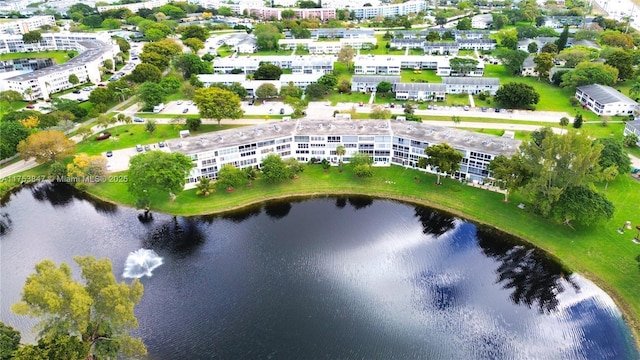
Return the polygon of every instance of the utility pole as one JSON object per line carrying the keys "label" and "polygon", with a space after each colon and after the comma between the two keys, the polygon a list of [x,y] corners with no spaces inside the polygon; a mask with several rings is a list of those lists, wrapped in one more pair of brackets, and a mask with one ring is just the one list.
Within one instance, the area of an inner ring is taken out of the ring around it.
{"label": "utility pole", "polygon": [[625,34],[627,34],[629,29],[631,18],[632,20],[633,13],[635,9],[635,3],[634,3],[630,14],[627,18],[627,23],[626,25]]}

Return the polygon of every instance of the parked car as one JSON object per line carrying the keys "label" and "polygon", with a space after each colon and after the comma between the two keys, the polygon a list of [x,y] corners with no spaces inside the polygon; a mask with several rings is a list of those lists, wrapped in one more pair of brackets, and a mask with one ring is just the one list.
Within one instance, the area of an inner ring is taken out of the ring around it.
{"label": "parked car", "polygon": [[177,103],[179,105],[183,104],[183,101],[182,100],[178,100]]}
{"label": "parked car", "polygon": [[159,148],[160,147],[161,148],[165,147],[165,143],[161,141],[158,143]]}
{"label": "parked car", "polygon": [[112,151],[107,151],[106,153],[106,157],[112,157],[113,155]]}
{"label": "parked car", "polygon": [[486,107],[482,107],[481,110],[483,112],[487,112],[487,108]]}
{"label": "parked car", "polygon": [[138,117],[134,117],[133,121],[137,123],[143,123],[144,121],[143,119]]}
{"label": "parked car", "polygon": [[495,107],[494,112],[497,113],[501,112],[501,109],[500,108],[496,108]]}
{"label": "parked car", "polygon": [[140,145],[136,145],[136,148],[137,152],[141,152],[143,151],[143,147]]}
{"label": "parked car", "polygon": [[183,109],[182,113],[187,113],[189,109],[188,108],[184,108],[186,109]]}
{"label": "parked car", "polygon": [[27,105],[26,108],[29,109],[33,109],[36,107],[33,105]]}
{"label": "parked car", "polygon": [[73,93],[76,94],[80,94],[81,92],[81,90],[74,90]]}
{"label": "parked car", "polygon": [[248,105],[254,105],[254,100],[252,99],[248,101]]}
{"label": "parked car", "polygon": [[145,151],[150,151],[150,145],[145,145],[144,148]]}
{"label": "parked car", "polygon": [[280,114],[283,115],[281,114],[285,114],[285,109],[283,108],[280,109]]}
{"label": "parked car", "polygon": [[468,106],[464,106],[463,109],[465,111],[469,111],[470,109],[470,107]]}

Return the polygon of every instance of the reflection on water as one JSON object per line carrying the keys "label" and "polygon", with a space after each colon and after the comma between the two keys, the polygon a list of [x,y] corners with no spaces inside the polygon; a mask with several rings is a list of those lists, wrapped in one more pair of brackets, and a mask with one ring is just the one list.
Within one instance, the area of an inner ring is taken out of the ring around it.
{"label": "reflection on water", "polygon": [[539,250],[522,245],[503,234],[498,235],[496,231],[485,229],[479,229],[477,233],[478,244],[482,249],[483,253],[499,261],[499,265],[496,271],[498,275],[496,282],[511,291],[510,299],[516,304],[524,304],[530,308],[535,307],[541,312],[547,312],[554,311],[558,305],[558,295],[565,291],[564,282],[570,284],[576,292],[580,291],[579,287],[557,262],[550,260]]}
{"label": "reflection on water", "polygon": [[575,274],[568,274],[538,251],[494,231],[479,229],[463,220],[429,209],[388,201],[346,196],[337,198],[272,202],[221,215],[185,218],[156,214],[150,224],[139,223],[136,210],[103,205],[59,185],[44,184],[42,189],[24,188],[0,209],[9,230],[0,235],[1,320],[20,329],[27,340],[33,321],[10,313],[9,306],[18,300],[23,284],[35,264],[44,258],[71,263],[73,255],[86,254],[111,258],[115,269],[123,269],[130,253],[142,248],[154,252],[164,260],[151,277],[142,277],[146,292],[135,311],[141,326],[134,334],[143,337],[152,360],[197,359],[480,359],[639,359],[631,335],[610,298],[594,285]]}
{"label": "reflection on water", "polygon": [[0,214],[0,235],[2,235],[6,232],[10,230],[12,223],[12,221],[8,213],[4,212]]}

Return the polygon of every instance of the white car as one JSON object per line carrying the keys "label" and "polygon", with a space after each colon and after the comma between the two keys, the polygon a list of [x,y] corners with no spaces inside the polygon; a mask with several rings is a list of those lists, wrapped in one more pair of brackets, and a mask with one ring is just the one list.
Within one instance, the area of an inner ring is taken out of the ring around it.
{"label": "white car", "polygon": [[177,105],[179,105],[183,104],[183,101],[182,100],[178,100],[177,103]]}

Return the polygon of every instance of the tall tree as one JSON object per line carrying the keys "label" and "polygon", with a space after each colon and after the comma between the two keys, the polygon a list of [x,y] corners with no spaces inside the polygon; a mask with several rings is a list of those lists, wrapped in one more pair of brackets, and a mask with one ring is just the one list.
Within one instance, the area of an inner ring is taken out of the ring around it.
{"label": "tall tree", "polygon": [[236,94],[230,91],[216,88],[204,88],[195,90],[194,101],[198,108],[200,113],[203,118],[216,119],[219,125],[222,119],[238,119],[244,114],[241,108],[240,99]]}
{"label": "tall tree", "polygon": [[262,63],[254,73],[254,79],[259,80],[278,80],[282,74],[282,70],[279,66],[269,63]]}
{"label": "tall tree", "polygon": [[419,161],[419,166],[424,167],[429,166],[436,170],[437,176],[436,184],[440,185],[441,183],[440,178],[441,174],[447,174],[452,175],[460,169],[460,163],[463,157],[462,153],[456,150],[447,143],[441,143],[441,144],[429,146],[424,150],[428,158],[421,158]]}
{"label": "tall tree", "polygon": [[565,117],[561,117],[560,122],[559,120],[559,125],[564,129],[569,123],[569,118]]}
{"label": "tall tree", "polygon": [[17,149],[23,159],[27,160],[35,157],[35,161],[40,164],[54,161],[58,161],[72,154],[75,148],[75,143],[71,140],[67,138],[65,134],[60,131],[54,130],[48,130],[35,133],[31,135],[17,145]]}
{"label": "tall tree", "polygon": [[387,93],[393,90],[393,84],[390,82],[386,81],[382,81],[377,85],[376,90],[376,92],[381,93]]}
{"label": "tall tree", "polygon": [[128,173],[129,179],[128,186],[128,190],[132,195],[136,197],[138,207],[148,208],[152,191],[156,191],[173,194],[177,194],[183,190],[188,175],[193,165],[192,160],[186,156],[180,153],[168,153],[160,151],[150,151],[131,157],[129,163],[130,167]]}
{"label": "tall tree", "polygon": [[194,38],[201,40],[203,42],[207,40],[209,34],[207,28],[199,25],[187,25],[189,26],[182,27],[178,29],[181,35],[183,40]]}
{"label": "tall tree", "polygon": [[265,83],[261,85],[256,89],[255,94],[258,99],[265,99],[275,97],[279,94],[278,93],[277,89],[274,84],[269,83]]}
{"label": "tall tree", "polygon": [[272,183],[277,183],[282,182],[291,178],[291,172],[289,168],[283,159],[278,155],[272,153],[263,159],[260,167],[262,171],[263,177],[267,182]]}
{"label": "tall tree", "polygon": [[465,76],[469,73],[477,68],[478,62],[477,60],[469,58],[464,58],[456,57],[450,60],[450,64],[451,70],[463,76]]}
{"label": "tall tree", "polygon": [[546,131],[543,138],[533,141],[523,142],[520,147],[519,152],[525,168],[530,176],[523,190],[538,211],[544,216],[549,215],[555,203],[559,200],[560,196],[568,187],[588,184],[598,179],[599,175],[597,162],[603,147],[601,144],[595,144],[584,134],[573,132],[563,135],[557,135],[550,131]]}
{"label": "tall tree", "polygon": [[29,31],[31,32],[24,33],[22,37],[24,43],[28,44],[35,43],[40,43],[42,40],[42,36],[40,32],[38,31]]}
{"label": "tall tree", "polygon": [[17,91],[13,90],[6,90],[0,92],[0,101],[6,101],[8,104],[11,112],[13,109],[13,103],[24,99],[23,95]]}
{"label": "tall tree", "polygon": [[530,108],[539,102],[539,93],[530,85],[523,83],[510,82],[503,85],[498,89],[494,98],[500,105],[506,108]]}
{"label": "tall tree", "polygon": [[198,50],[204,49],[204,43],[202,40],[195,38],[189,38],[184,40],[183,39],[183,44],[189,48],[193,54],[197,54]]}
{"label": "tall tree", "polygon": [[472,26],[471,19],[467,17],[460,19],[457,24],[456,27],[457,30],[471,30]]}
{"label": "tall tree", "polygon": [[68,78],[68,80],[71,84],[75,86],[76,85],[80,82],[78,76],[75,74],[70,74]]}
{"label": "tall tree", "polygon": [[573,222],[583,225],[588,225],[602,221],[610,220],[613,216],[615,207],[605,196],[595,191],[591,188],[585,185],[569,186],[560,196],[558,200],[553,207],[552,216],[567,225]]}
{"label": "tall tree", "polygon": [[562,80],[561,87],[570,87],[574,88],[580,86],[592,84],[598,84],[610,86],[616,83],[619,76],[617,69],[609,65],[601,63],[593,63],[585,61],[578,64],[574,70],[570,71],[562,76]]}
{"label": "tall tree", "polygon": [[217,177],[216,186],[220,188],[225,190],[229,190],[244,184],[246,183],[247,179],[245,172],[237,168],[231,164],[226,164],[221,167],[218,173]]}
{"label": "tall tree", "polygon": [[554,61],[552,55],[548,53],[540,53],[535,56],[534,59],[535,66],[534,70],[538,73],[538,79],[545,79],[546,82],[549,78],[549,73],[551,69],[554,65]]}
{"label": "tall tree", "polygon": [[489,163],[489,168],[492,173],[492,177],[498,180],[500,185],[505,191],[505,197],[504,201],[508,202],[508,195],[522,186],[527,176],[521,160],[519,157],[515,156],[508,158],[503,155],[499,155]]}
{"label": "tall tree", "polygon": [[17,151],[17,146],[20,142],[25,140],[30,135],[29,130],[24,127],[20,121],[0,121],[0,133],[2,137],[2,141],[0,141],[0,159],[4,159],[15,155]]}
{"label": "tall tree", "polygon": [[618,70],[618,79],[622,81],[632,78],[634,74],[634,56],[630,51],[617,48],[607,54],[605,64],[613,67]]}
{"label": "tall tree", "polygon": [[21,301],[12,306],[12,311],[21,315],[42,318],[38,326],[41,338],[64,336],[77,337],[83,342],[89,345],[89,353],[84,354],[86,359],[95,356],[101,358],[117,357],[121,353],[125,355],[144,355],[146,350],[141,340],[130,336],[127,331],[139,326],[133,310],[142,297],[144,286],[135,278],[129,286],[125,282],[117,283],[113,274],[110,260],[105,258],[98,260],[91,256],[77,256],[73,259],[81,268],[82,283],[73,279],[71,267],[64,263],[58,266],[50,260],[43,260],[35,266],[35,273],[27,278],[21,297]]}
{"label": "tall tree", "polygon": [[20,343],[21,337],[20,333],[11,327],[0,322],[0,359],[11,359],[14,351],[18,349]]}
{"label": "tall tree", "polygon": [[525,60],[529,55],[527,52],[521,50],[517,50],[501,49],[498,53],[497,57],[501,60],[506,69],[513,75],[519,75],[521,72],[523,64]]}
{"label": "tall tree", "polygon": [[355,54],[354,49],[350,46],[343,46],[338,53],[337,57],[337,61],[344,63],[347,67],[347,70],[349,70],[353,59]]}
{"label": "tall tree", "polygon": [[623,147],[623,143],[621,140],[613,138],[602,138],[595,141],[603,146],[598,162],[601,168],[604,169],[615,165],[619,172],[623,173],[627,173],[632,170],[631,161]]}
{"label": "tall tree", "polygon": [[568,39],[569,35],[569,29],[568,25],[565,25],[561,34],[559,38],[555,41],[555,45],[557,46],[557,52],[564,50],[567,44]]}
{"label": "tall tree", "polygon": [[274,24],[268,23],[256,25],[253,33],[256,37],[256,42],[259,49],[265,51],[278,49],[279,45],[278,44],[280,37],[280,31]]}

